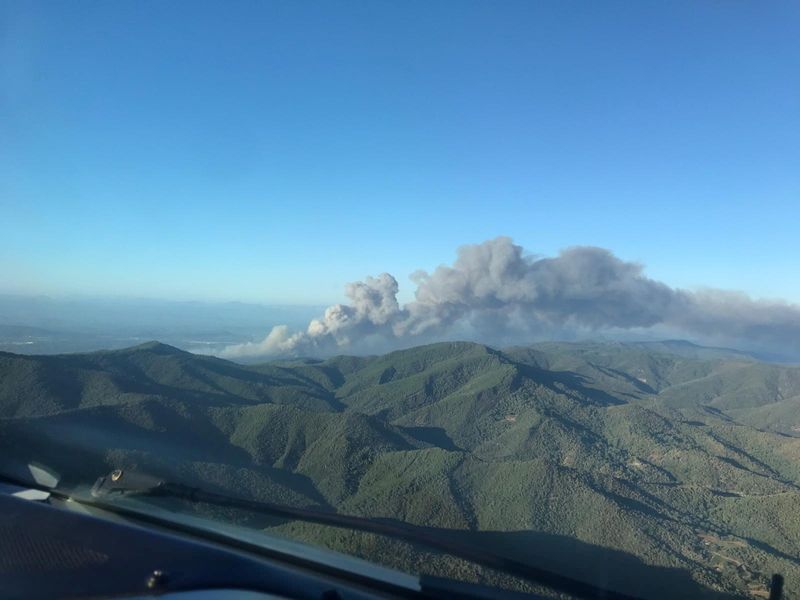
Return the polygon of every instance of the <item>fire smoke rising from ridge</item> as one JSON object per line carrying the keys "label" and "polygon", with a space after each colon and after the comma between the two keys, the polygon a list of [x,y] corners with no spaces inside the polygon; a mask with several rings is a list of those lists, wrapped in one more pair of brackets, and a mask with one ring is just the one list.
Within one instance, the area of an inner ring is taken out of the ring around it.
{"label": "fire smoke rising from ridge", "polygon": [[411,276],[417,287],[414,301],[401,306],[397,300],[398,282],[387,273],[345,286],[349,303],[332,305],[304,331],[291,333],[286,326],[275,326],[263,341],[229,346],[220,353],[222,357],[323,355],[379,345],[384,350],[439,339],[460,330],[469,330],[475,338],[488,342],[513,339],[521,341],[539,333],[561,331],[592,332],[660,327],[707,340],[736,342],[776,352],[800,353],[800,305],[754,300],[743,294],[715,290],[692,292],[673,288],[645,276],[641,265],[621,260],[605,249],[594,247],[570,247],[552,259],[526,256],[522,248],[504,236],[478,244],[462,246],[452,266],[441,266],[431,273],[419,271]]}

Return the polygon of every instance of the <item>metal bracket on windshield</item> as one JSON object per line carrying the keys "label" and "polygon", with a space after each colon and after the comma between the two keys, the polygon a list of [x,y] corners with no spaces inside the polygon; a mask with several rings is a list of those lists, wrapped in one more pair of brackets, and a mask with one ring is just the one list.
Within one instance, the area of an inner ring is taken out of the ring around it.
{"label": "metal bracket on windshield", "polygon": [[159,490],[163,488],[166,483],[162,480],[150,475],[133,471],[125,471],[121,469],[116,469],[109,474],[98,478],[92,488],[91,493],[93,497],[99,497],[117,494],[146,494],[150,495],[157,494]]}

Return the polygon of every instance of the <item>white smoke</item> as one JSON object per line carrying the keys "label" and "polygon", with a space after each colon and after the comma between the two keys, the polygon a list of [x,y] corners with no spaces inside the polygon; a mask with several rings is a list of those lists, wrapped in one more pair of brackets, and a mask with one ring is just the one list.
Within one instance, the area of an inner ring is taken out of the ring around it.
{"label": "white smoke", "polygon": [[221,354],[227,357],[294,355],[324,355],[346,350],[355,351],[377,340],[385,347],[396,347],[450,336],[456,331],[468,329],[477,338],[487,342],[512,339],[520,341],[536,333],[564,330],[595,332],[607,329],[626,330],[663,326],[706,340],[752,343],[779,352],[800,352],[800,307],[786,303],[757,301],[742,294],[711,290],[696,293],[672,288],[645,276],[641,265],[621,260],[607,250],[594,247],[571,247],[552,259],[529,256],[509,238],[501,237],[478,244],[462,246],[453,266],[441,266],[431,273],[420,271],[411,276],[416,285],[415,300],[402,306],[397,302],[398,282],[388,272],[346,286],[349,303],[330,306],[321,318],[312,320],[305,331],[291,333],[287,326],[275,326],[262,342],[228,346]]}

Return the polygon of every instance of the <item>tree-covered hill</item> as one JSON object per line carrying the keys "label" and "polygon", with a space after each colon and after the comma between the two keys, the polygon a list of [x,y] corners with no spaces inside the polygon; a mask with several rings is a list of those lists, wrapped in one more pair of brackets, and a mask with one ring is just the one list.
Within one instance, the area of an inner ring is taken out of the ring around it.
{"label": "tree-covered hill", "polygon": [[[62,472],[66,483],[89,482],[112,467],[141,468],[178,480],[237,495],[404,521],[484,546],[645,597],[737,595],[759,597],[772,571],[786,574],[789,598],[800,584],[800,368],[762,363],[745,354],[675,342],[647,344],[551,343],[500,350],[473,343],[441,343],[375,356],[274,362],[248,366],[186,352],[154,342],[123,350],[54,356],[28,356],[0,353],[0,456],[46,463]],[[440,574],[463,568],[441,556],[422,563],[413,553],[387,550],[389,542],[297,524],[261,523],[273,533],[292,535],[411,569],[434,565]],[[681,586],[651,585],[658,577]]]}

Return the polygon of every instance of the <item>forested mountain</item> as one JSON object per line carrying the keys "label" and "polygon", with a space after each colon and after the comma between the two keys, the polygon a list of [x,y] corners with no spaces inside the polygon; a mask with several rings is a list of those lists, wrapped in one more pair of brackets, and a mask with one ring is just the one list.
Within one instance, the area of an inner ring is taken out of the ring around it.
{"label": "forested mountain", "polygon": [[[784,573],[790,598],[800,586],[800,368],[763,363],[743,353],[676,342],[649,344],[540,344],[501,351],[473,343],[442,343],[376,356],[287,361],[245,366],[153,342],[123,350],[55,356],[28,356],[0,353],[0,455],[46,463],[62,472],[67,483],[89,482],[114,467],[139,468],[235,495],[401,520],[632,594],[656,598],[762,596],[771,572]],[[370,557],[387,542],[295,523],[258,524],[273,533],[291,535]],[[382,557],[402,568],[426,568],[415,554],[396,551]],[[465,568],[436,555],[427,562],[443,572]]]}

